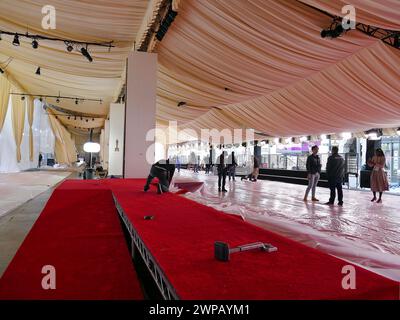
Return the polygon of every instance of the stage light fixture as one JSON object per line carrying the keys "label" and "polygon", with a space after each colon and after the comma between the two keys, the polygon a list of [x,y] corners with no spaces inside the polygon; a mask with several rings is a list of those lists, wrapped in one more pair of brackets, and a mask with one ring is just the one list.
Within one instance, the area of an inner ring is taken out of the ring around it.
{"label": "stage light fixture", "polygon": [[76,106],[77,105],[78,105],[79,102],[77,98],[75,101]]}
{"label": "stage light fixture", "polygon": [[57,103],[60,103],[60,99],[58,97],[56,100]]}
{"label": "stage light fixture", "polygon": [[162,22],[160,23],[159,28],[156,34],[156,38],[158,41],[162,41],[163,37],[164,37],[168,30],[168,29],[174,20],[177,14],[177,12],[172,10],[171,8],[170,8],[166,16]]}
{"label": "stage light fixture", "polygon": [[33,49],[37,49],[39,45],[38,41],[35,39],[32,41],[32,47]]}
{"label": "stage light fixture", "polygon": [[14,37],[13,44],[15,46],[20,46],[20,44],[19,37],[16,33]]}
{"label": "stage light fixture", "polygon": [[89,53],[87,49],[88,48],[82,47],[81,50],[82,55],[87,58],[87,59],[89,62],[93,62],[93,59]]}
{"label": "stage light fixture", "polygon": [[[98,143],[93,142],[89,141],[91,142],[86,142],[83,147],[84,151],[90,153],[98,153],[100,150],[100,144]],[[91,130],[89,129],[88,129],[89,131]]]}
{"label": "stage light fixture", "polygon": [[37,75],[41,75],[41,69],[42,68],[38,67],[35,73]]}
{"label": "stage light fixture", "polygon": [[186,104],[188,103],[182,101],[178,103],[177,106],[180,107],[188,105]]}
{"label": "stage light fixture", "polygon": [[341,23],[337,23],[336,25],[331,25],[329,29],[323,29],[320,34],[322,38],[330,37],[331,38],[336,38],[342,35],[345,31]]}
{"label": "stage light fixture", "polygon": [[21,100],[24,101],[25,100],[25,96],[21,96]]}
{"label": "stage light fixture", "polygon": [[4,70],[1,68],[0,69],[0,73],[3,74],[4,74]]}
{"label": "stage light fixture", "polygon": [[400,34],[398,33],[394,35],[394,39],[393,46],[396,48],[400,48]]}
{"label": "stage light fixture", "polygon": [[400,137],[400,127],[399,128],[398,127],[396,131],[397,133]]}

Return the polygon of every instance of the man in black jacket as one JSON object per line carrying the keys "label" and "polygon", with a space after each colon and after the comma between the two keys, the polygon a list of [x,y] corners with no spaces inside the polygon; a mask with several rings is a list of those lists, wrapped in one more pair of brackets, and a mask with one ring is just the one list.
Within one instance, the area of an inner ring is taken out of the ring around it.
{"label": "man in black jacket", "polygon": [[225,151],[223,151],[220,156],[219,156],[217,165],[218,173],[218,191],[220,192],[222,186],[222,192],[227,192],[226,188],[225,190],[226,178],[227,173],[226,158],[227,152]]}
{"label": "man in black jacket", "polygon": [[305,193],[304,200],[305,201],[307,201],[310,190],[312,190],[312,201],[320,201],[315,197],[316,189],[317,185],[320,178],[321,168],[321,164],[320,159],[318,153],[319,149],[316,145],[312,147],[312,154],[308,156],[306,164],[308,182],[308,186]]}
{"label": "man in black jacket", "polygon": [[326,170],[328,179],[328,183],[330,188],[330,200],[325,204],[329,205],[333,205],[335,200],[336,194],[336,188],[338,195],[338,205],[341,206],[343,205],[343,193],[342,188],[343,180],[345,172],[345,162],[342,156],[338,155],[338,147],[333,145],[332,150],[332,155],[328,159]]}
{"label": "man in black jacket", "polygon": [[228,165],[227,163],[228,168],[227,168],[229,180],[230,181],[232,176],[232,180],[235,181],[235,173],[237,165],[235,154],[235,153],[233,150],[231,154],[228,158]]}
{"label": "man in black jacket", "polygon": [[164,192],[168,192],[171,181],[174,174],[175,169],[175,165],[170,163],[169,159],[165,160],[161,160],[152,165],[149,176],[148,177],[144,189],[145,192],[149,190],[151,181],[155,178],[158,178],[159,182],[157,186],[157,193],[160,194]]}

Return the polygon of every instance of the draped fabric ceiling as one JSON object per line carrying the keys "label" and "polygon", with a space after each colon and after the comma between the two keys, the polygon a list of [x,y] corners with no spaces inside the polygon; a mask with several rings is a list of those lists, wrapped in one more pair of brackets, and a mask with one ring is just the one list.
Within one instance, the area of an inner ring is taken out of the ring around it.
{"label": "draped fabric ceiling", "polygon": [[[149,0],[67,0],[0,0],[0,28],[7,31],[25,33],[28,27],[28,33],[87,42],[99,42],[114,41],[115,47],[109,52],[108,48],[89,46],[89,51],[95,62],[91,63],[78,51],[67,52],[64,42],[43,41],[39,40],[39,48],[34,50],[31,45],[31,40],[20,38],[21,46],[17,47],[12,45],[13,36],[2,35],[3,39],[0,43],[0,63],[5,61],[10,57],[14,58],[7,68],[8,75],[15,77],[23,86],[27,93],[35,94],[68,96],[84,98],[103,99],[103,103],[85,101],[76,105],[74,100],[62,100],[58,104],[55,99],[47,99],[48,102],[70,110],[96,115],[101,119],[107,115],[109,105],[119,94],[126,57],[132,48],[136,34],[140,27],[149,2]],[[56,9],[56,30],[44,30],[41,26],[43,15],[41,11],[44,5],[53,5]],[[35,70],[41,66],[41,76],[35,75]],[[98,122],[91,122],[94,128]],[[64,124],[64,116],[59,118]]]}
{"label": "draped fabric ceiling", "polygon": [[[159,61],[158,115],[163,122],[177,118],[181,128],[217,128],[251,128],[271,136],[289,136],[363,130],[379,127],[400,126],[400,51],[356,30],[349,31],[342,37],[335,39],[322,39],[319,32],[331,24],[330,17],[298,1],[288,0],[229,0],[229,6],[227,0],[185,0],[181,4],[178,16],[162,42],[158,45]],[[346,1],[356,5],[357,21],[399,30],[400,0],[385,0],[373,1],[361,0],[357,1]],[[304,0],[303,2],[341,16],[340,8],[347,3],[338,0],[330,1]],[[187,102],[187,106],[177,107],[179,101]]]}
{"label": "draped fabric ceiling", "polygon": [[[333,40],[320,38],[320,31],[330,25],[332,19],[314,8],[342,16],[341,7],[347,3],[355,4],[358,22],[400,31],[400,1],[394,0],[299,0],[175,0],[174,5],[179,8],[179,13],[164,39],[156,47],[159,57],[159,78],[157,104],[157,124],[162,127],[170,120],[177,120],[180,129],[190,128],[195,129],[253,128],[270,136],[290,136],[364,130],[377,127],[400,126],[400,51],[356,30],[349,31],[343,36]],[[67,95],[105,100],[103,104],[86,102],[76,105],[74,101],[61,101],[59,105],[66,109],[97,115],[99,119],[86,125],[95,127],[103,125],[102,118],[107,115],[109,102],[115,101],[124,80],[125,60],[135,41],[138,46],[142,41],[162,0],[36,0],[1,0],[0,28],[11,31],[28,32],[86,41],[114,41],[115,47],[109,53],[107,48],[88,47],[95,61],[91,64],[78,52],[68,53],[63,43],[39,41],[39,49],[33,50],[30,43],[20,38],[21,46],[16,48],[11,43],[13,38],[4,36],[0,44],[0,64],[10,56],[14,58],[7,70],[8,76],[17,79],[27,91],[37,94]],[[41,7],[50,4],[57,8],[57,30],[46,30],[41,29]],[[63,124],[73,127],[77,122],[60,117]],[[42,72],[41,77],[34,74],[39,65]],[[181,100],[188,104],[183,107],[176,107]],[[53,100],[49,99],[49,103],[58,104]]]}

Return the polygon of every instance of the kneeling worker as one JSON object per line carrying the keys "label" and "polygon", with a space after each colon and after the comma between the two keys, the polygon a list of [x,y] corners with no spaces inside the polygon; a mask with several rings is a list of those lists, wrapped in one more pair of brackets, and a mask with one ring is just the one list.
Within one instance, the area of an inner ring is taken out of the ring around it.
{"label": "kneeling worker", "polygon": [[161,160],[152,165],[149,176],[148,176],[144,190],[145,192],[149,190],[151,181],[155,178],[158,178],[159,182],[157,186],[157,193],[160,194],[164,192],[168,192],[171,181],[174,174],[175,168],[175,164],[170,164],[169,159],[165,160]]}

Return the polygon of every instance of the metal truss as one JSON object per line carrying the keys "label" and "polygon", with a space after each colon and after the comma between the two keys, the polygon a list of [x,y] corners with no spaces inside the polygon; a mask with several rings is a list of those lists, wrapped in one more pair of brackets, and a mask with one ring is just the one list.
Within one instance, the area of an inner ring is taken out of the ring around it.
{"label": "metal truss", "polygon": [[124,224],[124,225],[130,236],[131,244],[131,255],[133,260],[135,257],[135,248],[139,252],[145,263],[157,286],[165,300],[179,300],[179,298],[171,284],[169,282],[162,270],[159,267],[154,258],[140,237],[129,219],[122,208],[114,194],[113,193],[113,198],[118,212]]}
{"label": "metal truss", "polygon": [[[356,23],[356,29],[365,34],[369,36],[377,38],[389,45],[397,49],[400,49],[400,31],[390,30],[361,23]],[[325,11],[307,4],[305,5],[326,15],[332,18],[332,22],[331,27],[335,23],[342,23],[342,17],[333,15]],[[352,30],[347,30],[350,31]]]}

